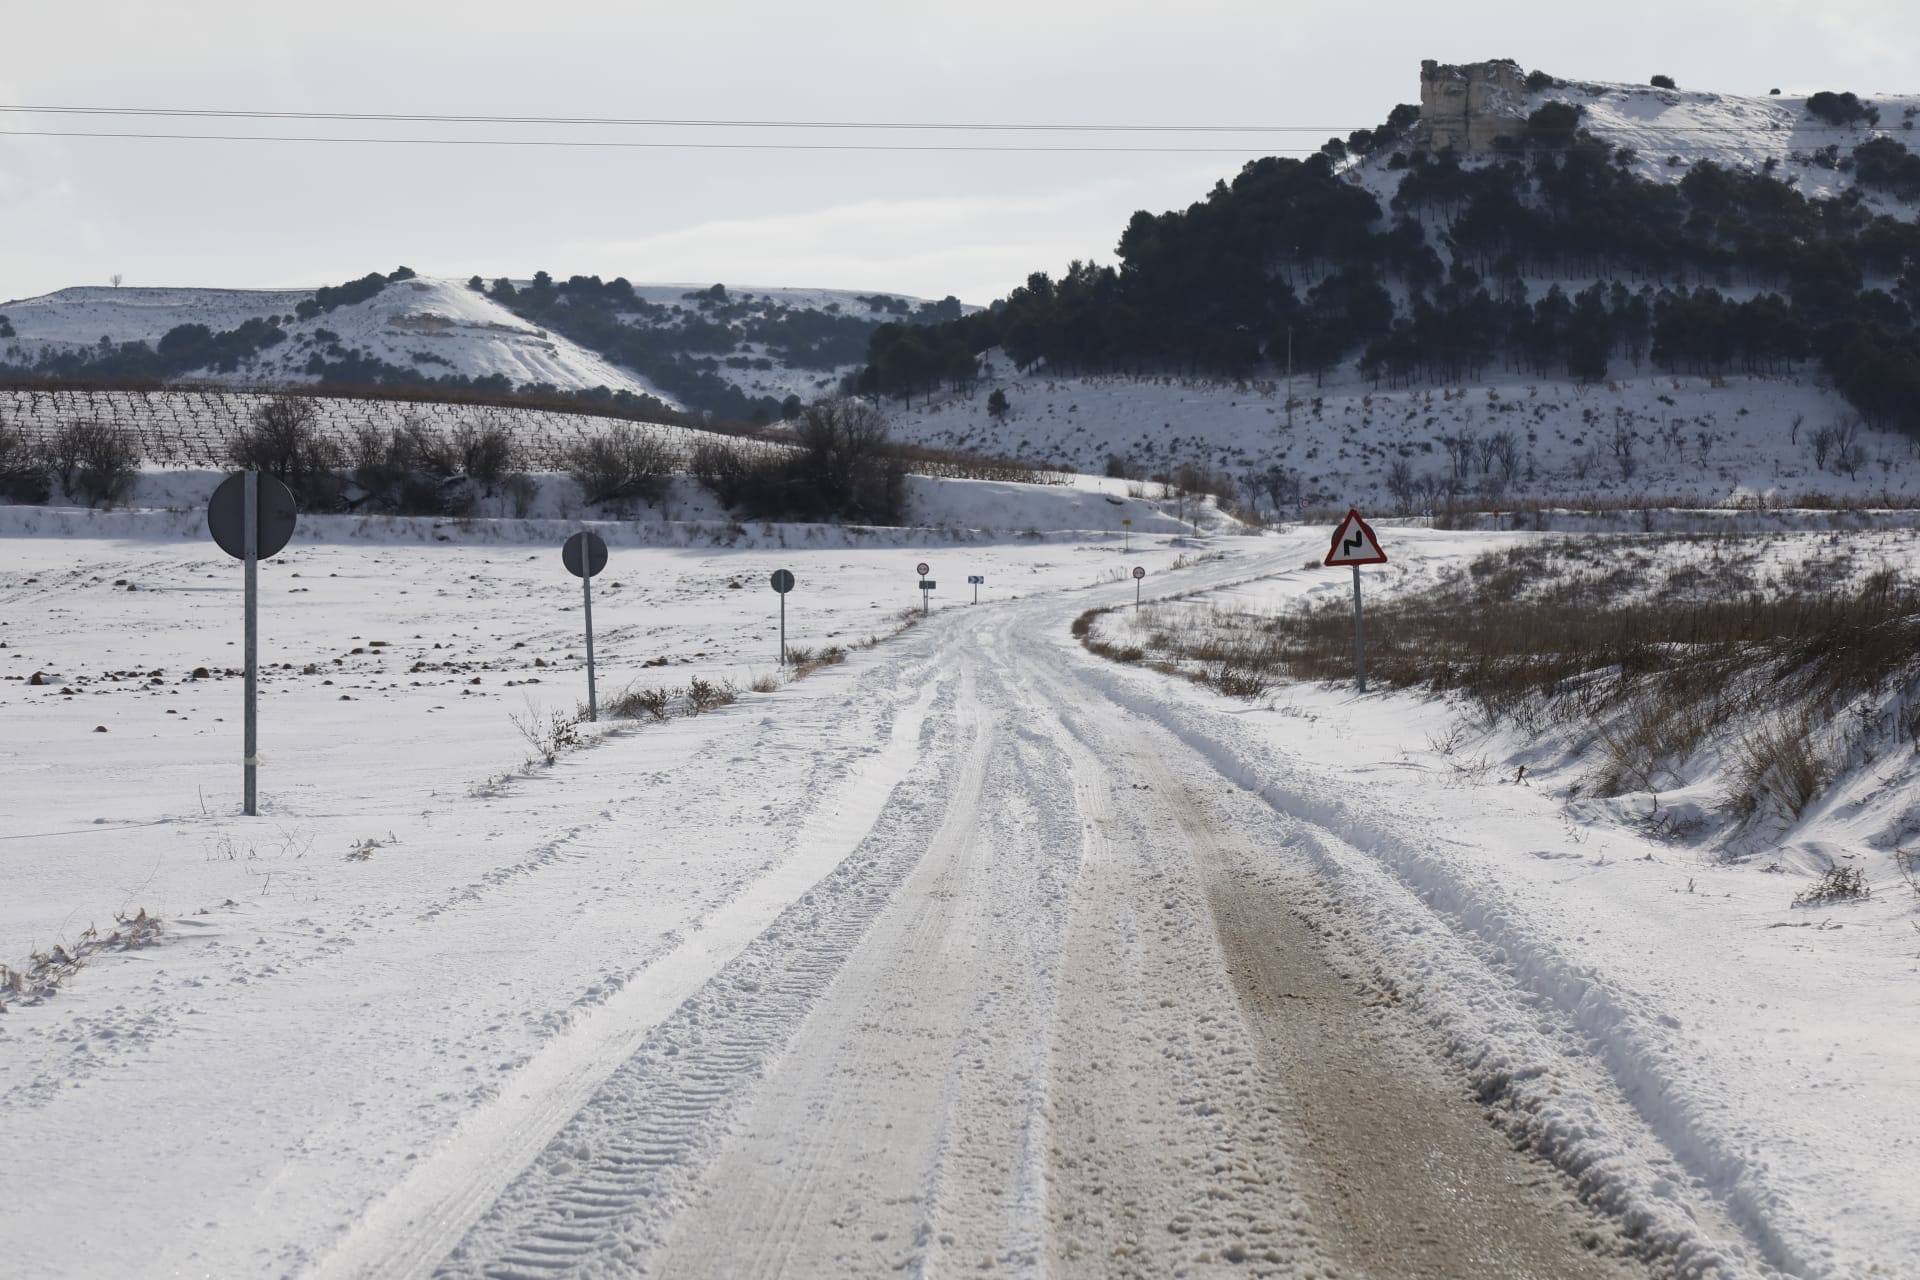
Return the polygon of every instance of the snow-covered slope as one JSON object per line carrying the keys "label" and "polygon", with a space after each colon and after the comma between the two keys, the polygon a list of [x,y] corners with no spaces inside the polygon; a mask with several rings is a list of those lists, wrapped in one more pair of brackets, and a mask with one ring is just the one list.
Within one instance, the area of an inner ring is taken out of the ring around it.
{"label": "snow-covered slope", "polygon": [[[504,376],[515,387],[541,383],[566,391],[603,387],[654,396],[677,408],[687,407],[641,374],[521,317],[486,292],[454,279],[416,277],[390,283],[373,297],[303,319],[295,313],[314,291],[79,287],[0,304],[13,336],[0,338],[0,363],[31,368],[44,356],[139,341],[153,346],[178,325],[197,324],[219,333],[258,319],[276,320],[288,339],[243,361],[235,370],[198,369],[192,377],[240,383],[314,381],[306,366],[317,355],[330,362],[357,355],[428,375]],[[640,329],[675,329],[690,322],[730,324],[743,335],[730,352],[695,349],[688,354],[713,359],[712,372],[752,397],[813,399],[828,393],[864,361],[864,338],[839,357],[824,362],[790,354],[760,329],[804,313],[875,324],[913,314],[930,303],[907,295],[821,289],[729,287],[721,298],[712,297],[713,285],[681,284],[635,285],[634,294],[648,309],[622,318]]]}
{"label": "snow-covered slope", "polygon": [[659,395],[644,379],[569,341],[529,325],[491,299],[455,281],[417,278],[393,282],[369,299],[299,320],[294,311],[313,291],[79,287],[0,305],[16,336],[0,340],[0,360],[30,365],[44,352],[94,346],[104,337],[116,344],[139,341],[153,345],[178,324],[202,324],[215,331],[230,330],[252,319],[277,317],[287,340],[246,360],[233,372],[196,371],[199,375],[234,382],[313,382],[305,367],[314,355],[337,359],[343,353],[358,353],[432,376],[456,372],[477,378],[500,374],[516,385],[545,382],[563,390],[606,388]]}
{"label": "snow-covered slope", "polygon": [[[1057,377],[1018,374],[1004,357],[993,352],[990,376],[972,396],[946,396],[897,409],[896,432],[913,442],[1101,470],[1117,456],[1145,475],[1191,463],[1227,471],[1237,482],[1278,465],[1297,477],[1302,497],[1315,504],[1388,500],[1389,469],[1403,458],[1417,480],[1442,480],[1455,472],[1447,440],[1469,441],[1460,490],[1494,503],[1515,496],[1652,495],[1718,499],[1771,494],[1920,495],[1920,441],[1859,428],[1853,475],[1838,469],[1831,445],[1823,468],[1816,460],[1815,435],[1855,417],[1845,402],[1813,377],[1716,379],[1667,376],[1646,368],[1593,387],[1507,374],[1471,384],[1382,391],[1348,369],[1316,388],[1311,378],[1296,378],[1290,428],[1284,379],[1230,381],[1171,377]],[[1518,457],[1512,476],[1481,453],[1502,435],[1511,436]],[[1009,412],[996,420],[986,407],[995,388],[1007,395]]]}

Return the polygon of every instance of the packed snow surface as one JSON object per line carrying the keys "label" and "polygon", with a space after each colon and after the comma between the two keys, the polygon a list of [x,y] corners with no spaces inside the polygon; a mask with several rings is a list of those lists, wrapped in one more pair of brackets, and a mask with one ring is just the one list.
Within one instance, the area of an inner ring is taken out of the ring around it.
{"label": "packed snow surface", "polygon": [[[1157,596],[1242,591],[1267,604],[1349,588],[1345,574],[1300,567],[1325,551],[1326,528],[1249,537],[1010,536],[785,528],[623,531],[593,593],[600,695],[732,680],[738,699],[698,715],[612,720],[542,737],[584,699],[581,591],[554,554],[562,525],[318,519],[262,571],[262,817],[239,818],[240,573],[184,514],[8,511],[0,543],[0,962],[27,973],[56,946],[85,963],[0,1013],[0,1147],[21,1176],[0,1208],[0,1247],[22,1274],[490,1275],[557,1263],[590,1274],[732,1274],[769,1255],[815,1277],[990,1264],[1080,1274],[1314,1274],[1489,1274],[1900,1276],[1920,1269],[1908,1191],[1920,1165],[1914,897],[1897,883],[1816,919],[1787,905],[1799,873],[1720,865],[1443,753],[1455,712],[1442,702],[1302,685],[1254,706],[1082,650],[1068,624],[1085,609]],[[1527,535],[1384,528],[1393,573],[1415,575]],[[797,682],[776,682],[778,610],[766,575],[785,566],[800,582],[786,602],[788,643],[851,653]],[[1493,1107],[1505,1138],[1483,1123],[1463,1084]],[[916,562],[938,583],[922,618]],[[1335,1105],[1362,1079],[1367,1106]]]}

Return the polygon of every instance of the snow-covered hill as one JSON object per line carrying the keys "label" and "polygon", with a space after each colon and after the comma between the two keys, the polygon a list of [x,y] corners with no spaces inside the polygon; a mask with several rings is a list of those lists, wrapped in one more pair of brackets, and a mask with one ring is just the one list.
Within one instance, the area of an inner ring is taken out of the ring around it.
{"label": "snow-covered hill", "polygon": [[30,366],[46,352],[64,352],[101,343],[145,342],[152,347],[177,326],[196,323],[215,331],[231,330],[253,319],[276,318],[287,340],[246,359],[229,373],[207,368],[192,371],[195,376],[239,383],[315,381],[305,368],[311,358],[356,353],[431,376],[455,372],[477,378],[500,374],[513,384],[546,383],[564,390],[602,388],[658,395],[644,379],[569,341],[528,324],[491,299],[455,281],[417,278],[395,281],[369,299],[303,319],[294,313],[313,290],[216,290],[185,288],[78,287],[0,305],[15,335],[0,340],[0,360]]}
{"label": "snow-covered hill", "polygon": [[[1001,351],[992,351],[981,384],[970,391],[897,402],[901,435],[917,442],[1103,469],[1115,458],[1129,474],[1167,472],[1187,462],[1228,472],[1246,491],[1276,468],[1285,473],[1287,501],[1358,502],[1422,510],[1442,485],[1492,504],[1525,496],[1674,494],[1709,499],[1818,493],[1911,498],[1920,493],[1920,440],[1868,430],[1811,358],[1776,376],[1677,377],[1616,351],[1600,384],[1500,370],[1465,382],[1407,384],[1361,375],[1357,350],[1321,380],[1301,375],[1289,383],[1279,368],[1245,380],[1173,376],[1063,376],[1042,363],[1023,372]],[[1861,118],[1836,126],[1809,110],[1808,96],[1753,97],[1625,84],[1556,81],[1525,93],[1496,89],[1473,109],[1479,127],[1517,129],[1549,102],[1579,107],[1579,127],[1615,147],[1614,161],[1649,181],[1676,185],[1700,162],[1778,178],[1811,200],[1856,199],[1867,213],[1913,222],[1920,205],[1859,182],[1851,150],[1876,135],[1920,148],[1920,97],[1872,95],[1852,104]],[[1410,136],[1343,163],[1342,178],[1377,198],[1384,216],[1418,220],[1445,270],[1452,266],[1447,212],[1396,208],[1394,201],[1424,135],[1417,126]],[[1708,277],[1685,269],[1661,278],[1621,267],[1602,277],[1529,274],[1522,281],[1529,302],[1557,287],[1569,298],[1596,282],[1633,291],[1709,285],[1733,301],[1781,288],[1737,273]],[[1302,297],[1334,267],[1323,263],[1287,277]],[[1395,500],[1393,468],[1398,461],[1412,475],[1414,501]],[[1402,317],[1410,304],[1406,281],[1389,276],[1383,285]],[[1461,155],[1462,168],[1479,168],[1508,158],[1496,149]],[[988,411],[996,390],[1007,399],[1003,416]]]}
{"label": "snow-covered hill", "polygon": [[[314,290],[225,290],[188,288],[78,287],[0,304],[0,365],[31,369],[47,358],[142,342],[153,348],[180,325],[201,325],[218,334],[258,319],[272,322],[287,336],[284,341],[242,358],[230,370],[208,365],[182,372],[185,377],[240,384],[313,382],[312,361],[370,360],[430,377],[504,378],[514,388],[540,384],[564,391],[604,389],[652,396],[678,409],[689,405],[639,372],[520,316],[489,293],[460,280],[414,277],[390,282],[371,297],[303,318],[298,308],[314,296]],[[713,285],[653,284],[633,287],[642,309],[621,318],[635,329],[673,331],[692,325],[731,325],[741,334],[729,351],[715,352],[710,343],[685,353],[711,361],[710,371],[750,397],[814,399],[832,390],[864,357],[864,338],[826,360],[802,357],[767,339],[770,332],[811,317],[853,320],[863,327],[910,314],[927,303],[904,295],[818,289],[733,288],[715,296]]]}
{"label": "snow-covered hill", "polygon": [[[1877,127],[1864,118],[1834,125],[1808,109],[1809,94],[1752,96],[1622,83],[1561,81],[1525,94],[1496,94],[1486,113],[1519,122],[1548,103],[1563,102],[1581,109],[1580,127],[1630,153],[1626,163],[1639,176],[1660,183],[1676,183],[1701,159],[1744,172],[1766,171],[1793,186],[1809,199],[1832,198],[1856,190],[1870,211],[1912,221],[1920,207],[1859,183],[1850,158],[1852,149],[1880,132],[1911,147],[1920,146],[1920,95],[1873,94],[1859,98],[1861,109],[1876,112]],[[1355,166],[1352,176],[1387,201],[1403,174],[1387,167],[1388,156],[1375,156]]]}

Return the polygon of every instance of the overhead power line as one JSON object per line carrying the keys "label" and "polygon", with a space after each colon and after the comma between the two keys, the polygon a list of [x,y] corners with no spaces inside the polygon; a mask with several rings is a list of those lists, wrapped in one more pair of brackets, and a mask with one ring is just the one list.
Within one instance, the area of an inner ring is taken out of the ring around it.
{"label": "overhead power line", "polygon": [[413,113],[339,112],[0,104],[0,113],[135,117],[458,124],[509,124],[608,127],[808,129],[898,131],[1154,133],[1351,133],[1351,126],[1289,125],[1064,123],[1021,122],[949,122],[660,118]]}
{"label": "overhead power line", "polygon": [[148,140],[480,147],[867,152],[1122,153],[1201,154],[1312,154],[1315,148],[1278,148],[1250,145],[1238,147],[1033,145],[1021,146],[978,144],[892,144],[654,141],[602,139],[422,138],[192,133],[156,133],[121,131],[53,130],[0,130],[0,137],[90,138]]}
{"label": "overhead power line", "polygon": [[[0,139],[20,137],[399,146],[502,147],[522,148],[840,152],[1005,153],[1311,155],[1320,152],[1320,147],[1272,147],[1253,142],[1240,146],[1078,145],[1056,144],[1028,145],[945,143],[730,142],[575,138],[405,137],[150,132],[95,130],[37,130],[0,128]],[[1598,151],[1635,150],[1648,159],[1666,155],[1724,155],[1774,152],[1764,145],[1732,143],[1716,146],[1649,145],[1638,147],[1602,140],[1594,144],[1572,143],[1550,148],[1556,151]]]}

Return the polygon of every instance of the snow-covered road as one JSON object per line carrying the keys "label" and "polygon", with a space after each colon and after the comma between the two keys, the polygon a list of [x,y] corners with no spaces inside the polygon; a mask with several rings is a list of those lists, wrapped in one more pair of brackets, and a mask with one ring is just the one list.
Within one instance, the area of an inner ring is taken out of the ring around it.
{"label": "snow-covered road", "polygon": [[[1560,810],[1525,789],[1448,786],[1407,745],[1444,706],[1305,688],[1256,707],[1088,654],[1068,626],[1086,607],[1132,600],[1095,548],[999,549],[1035,595],[954,608],[797,683],[696,718],[616,728],[547,768],[473,787],[493,710],[432,700],[522,670],[554,624],[529,612],[535,582],[481,559],[465,604],[476,656],[440,683],[289,684],[281,721],[318,716],[346,686],[413,735],[399,753],[348,737],[286,750],[321,762],[311,786],[275,794],[276,831],[163,808],[181,785],[129,776],[113,822],[88,836],[73,797],[43,798],[11,874],[38,895],[159,903],[168,926],[161,946],[103,958],[54,998],[0,1018],[0,1148],[17,1194],[0,1204],[0,1250],[26,1274],[413,1276],[1225,1275],[1432,1277],[1898,1275],[1920,1246],[1879,1208],[1911,1167],[1909,1123],[1889,1116],[1875,1139],[1824,1147],[1741,1040],[1729,976],[1755,958],[1705,949],[1651,984],[1640,957],[1697,927],[1707,900],[1656,889],[1639,854],[1552,852]],[[191,683],[111,699],[13,687],[50,752],[104,713],[136,752],[164,715],[204,724],[214,695]],[[1147,579],[1163,593],[1292,580],[1322,532],[1222,542],[1229,556]],[[703,657],[728,658],[721,608],[755,613],[712,559],[658,557],[660,605],[698,612]],[[1900,1040],[1885,1037],[1827,1067],[1835,1115],[1870,1104],[1901,1076]],[[192,596],[203,566],[116,548],[148,587],[113,607],[162,612]],[[8,630],[10,653],[37,654],[83,603],[106,558]],[[903,553],[809,552],[853,594],[822,630],[871,619],[866,582]],[[453,552],[307,552],[302,584],[370,557],[402,584]],[[1779,1022],[1818,1029],[1819,975],[1764,992]],[[322,600],[302,640],[323,653],[324,629],[398,631]],[[1603,943],[1600,886],[1645,928],[1632,949]],[[1405,533],[1409,559],[1458,555],[1476,536]],[[1833,1216],[1823,1186],[1875,1212]],[[190,775],[198,739],[183,736],[176,767]],[[458,750],[430,738],[457,714]],[[340,859],[342,836],[379,835]],[[1885,1168],[1855,1170],[1875,1142]]]}
{"label": "snow-covered road", "polygon": [[[1087,678],[1092,661],[1067,641],[1068,601],[960,613],[901,641],[895,655],[849,683],[848,700],[884,696],[898,713],[849,722],[874,735],[870,758],[804,817],[790,856],[535,1062],[364,1217],[319,1275],[778,1275],[826,1277],[970,1271],[1112,1275],[1624,1276],[1613,1228],[1580,1208],[1556,1174],[1513,1148],[1392,1016],[1392,999],[1312,930],[1295,886],[1309,874],[1278,815],[1165,730],[1118,708]],[[581,1069],[606,1075],[585,1097]]]}

